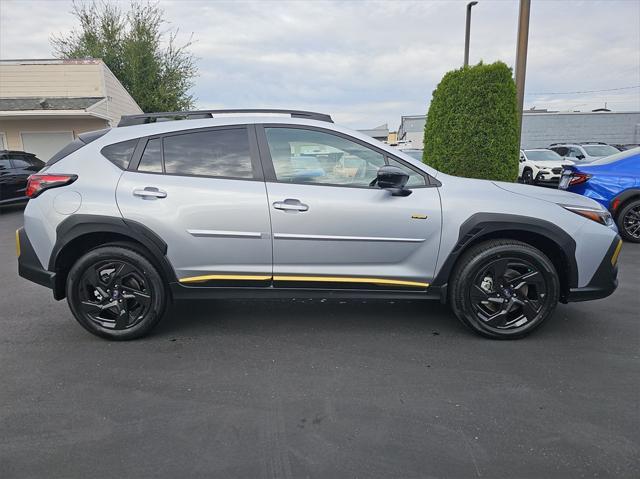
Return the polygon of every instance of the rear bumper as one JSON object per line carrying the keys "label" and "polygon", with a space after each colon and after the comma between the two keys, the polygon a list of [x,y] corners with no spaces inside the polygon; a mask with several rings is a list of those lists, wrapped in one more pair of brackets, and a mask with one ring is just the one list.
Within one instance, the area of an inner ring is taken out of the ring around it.
{"label": "rear bumper", "polygon": [[612,294],[616,289],[618,285],[617,275],[618,273],[618,258],[622,244],[620,237],[616,236],[588,285],[580,288],[571,288],[566,298],[566,302],[573,302],[586,301],[604,298]]}
{"label": "rear bumper", "polygon": [[18,257],[18,275],[28,280],[54,290],[56,274],[43,268],[23,228],[16,230],[16,246]]}

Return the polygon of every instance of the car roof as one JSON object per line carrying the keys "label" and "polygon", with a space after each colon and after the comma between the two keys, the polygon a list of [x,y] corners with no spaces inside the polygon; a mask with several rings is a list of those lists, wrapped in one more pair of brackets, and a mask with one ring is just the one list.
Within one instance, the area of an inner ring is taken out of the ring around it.
{"label": "car roof", "polygon": [[111,144],[138,138],[206,128],[253,124],[266,124],[302,126],[308,126],[344,134],[372,145],[394,156],[401,156],[403,160],[414,165],[433,176],[437,176],[438,171],[419,161],[398,149],[375,139],[358,131],[339,126],[332,122],[278,115],[259,115],[241,116],[225,115],[211,118],[189,119],[174,120],[112,128],[104,135],[98,138],[90,144],[98,148]]}
{"label": "car roof", "polygon": [[15,150],[0,150],[0,154],[13,154],[31,156],[36,156],[35,154],[23,151]]}
{"label": "car roof", "polygon": [[607,143],[603,142],[591,141],[586,141],[585,142],[581,142],[559,143],[553,143],[549,146],[551,147],[558,146],[576,146],[595,145],[601,145],[612,146]]}

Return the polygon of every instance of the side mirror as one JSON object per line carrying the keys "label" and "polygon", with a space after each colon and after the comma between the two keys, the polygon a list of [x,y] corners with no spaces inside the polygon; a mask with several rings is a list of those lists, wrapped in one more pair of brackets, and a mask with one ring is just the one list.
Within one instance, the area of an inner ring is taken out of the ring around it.
{"label": "side mirror", "polygon": [[576,158],[580,160],[584,159],[586,157],[583,155],[576,155]]}
{"label": "side mirror", "polygon": [[409,179],[409,175],[400,168],[391,165],[381,166],[377,172],[377,177],[376,182],[379,188],[389,190],[393,196],[409,196],[412,192],[411,190],[405,189],[405,187]]}

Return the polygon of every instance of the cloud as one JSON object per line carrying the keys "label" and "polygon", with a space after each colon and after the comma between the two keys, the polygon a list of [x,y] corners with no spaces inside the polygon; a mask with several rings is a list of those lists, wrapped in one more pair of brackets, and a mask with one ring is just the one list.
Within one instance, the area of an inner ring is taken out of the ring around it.
{"label": "cloud", "polygon": [[[199,107],[266,107],[314,109],[331,113],[337,121],[359,128],[371,127],[386,122],[395,128],[402,114],[425,113],[434,88],[444,73],[461,65],[463,53],[465,1],[395,1],[389,2],[277,1],[175,1],[161,1],[171,27],[178,27],[185,42],[193,32],[199,72],[194,91]],[[620,1],[533,2],[532,6],[526,92],[563,92],[604,89],[640,84],[640,3]],[[0,0],[0,58],[50,57],[49,34],[69,30],[74,24],[68,1],[47,2]],[[483,0],[472,9],[471,62],[503,60],[510,65],[514,64],[518,11],[517,2]],[[554,95],[525,95],[525,107],[589,110],[606,104],[616,110],[640,109],[640,89],[606,93]]]}

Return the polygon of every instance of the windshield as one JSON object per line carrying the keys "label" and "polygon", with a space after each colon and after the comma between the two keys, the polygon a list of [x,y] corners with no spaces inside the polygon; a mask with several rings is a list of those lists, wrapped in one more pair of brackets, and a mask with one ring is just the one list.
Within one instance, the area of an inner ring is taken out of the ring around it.
{"label": "windshield", "polygon": [[551,150],[526,150],[525,153],[528,160],[533,161],[561,161],[564,159],[560,155],[555,152]]}
{"label": "windshield", "polygon": [[635,148],[628,150],[603,158],[601,158],[588,164],[591,165],[600,165],[613,163],[622,160],[626,159],[633,156],[637,156],[640,160],[640,148]]}
{"label": "windshield", "polygon": [[619,150],[609,145],[582,145],[582,146],[586,153],[590,156],[602,157],[612,155],[619,153]]}

